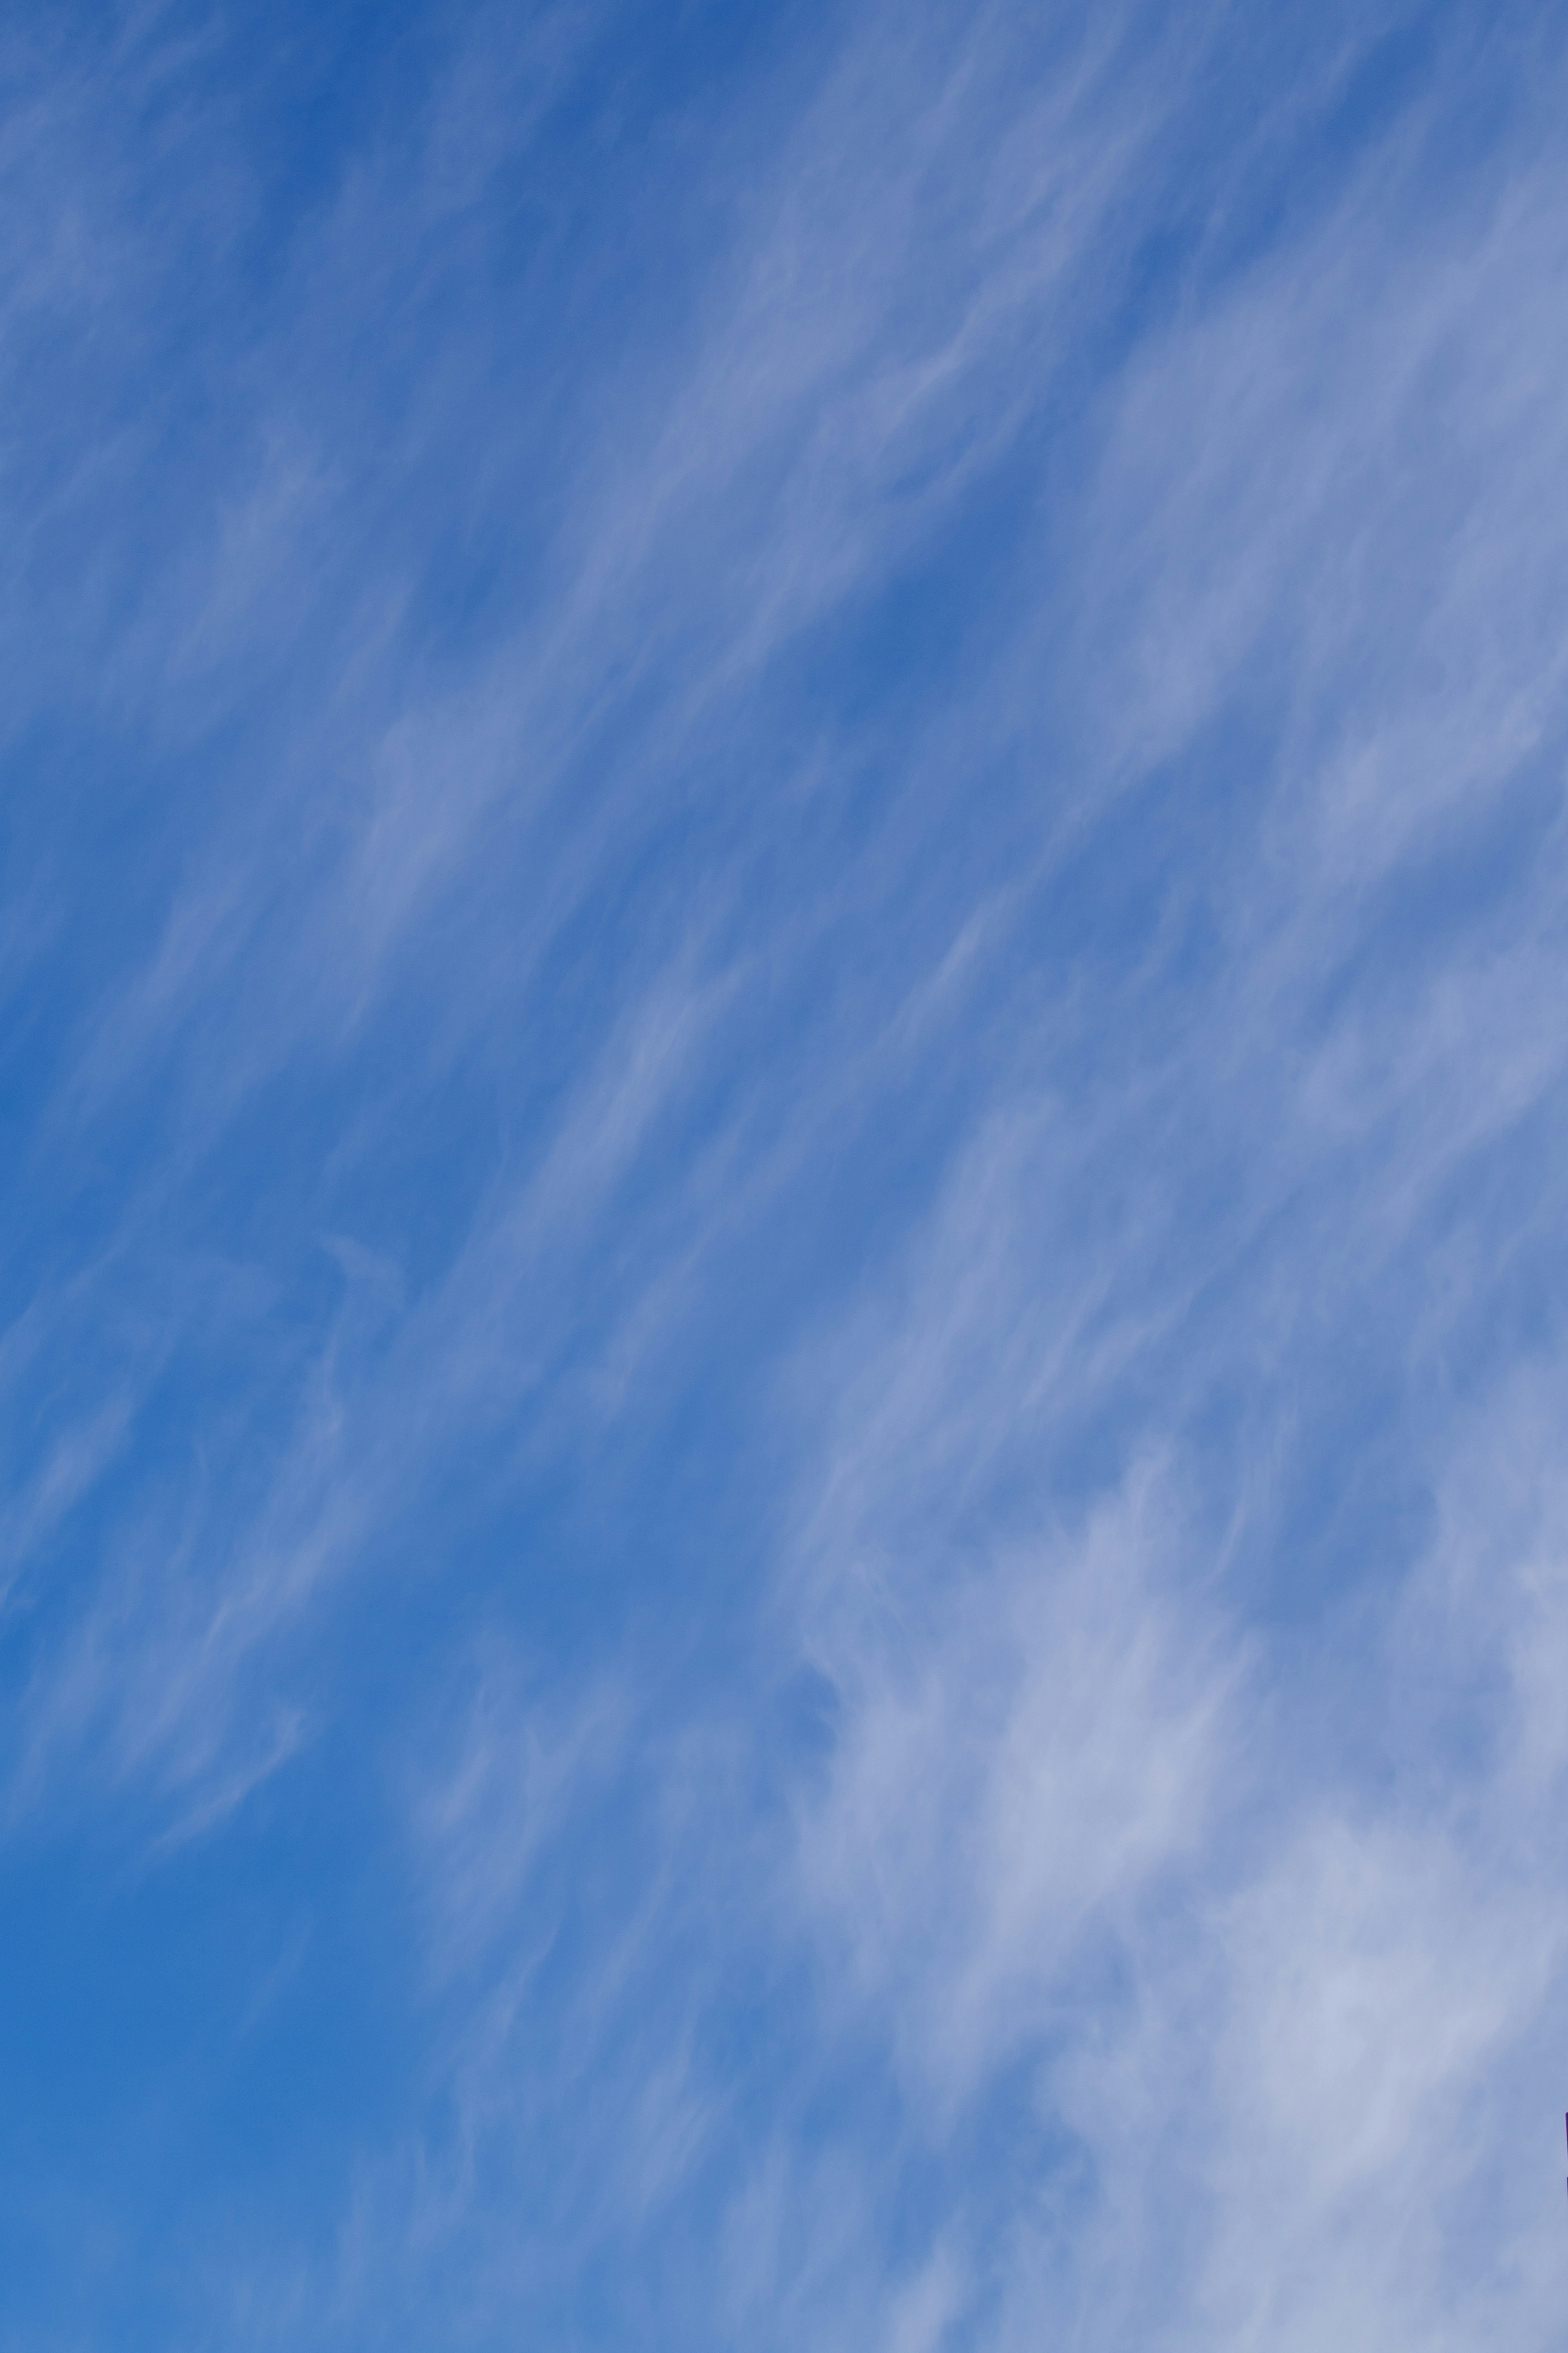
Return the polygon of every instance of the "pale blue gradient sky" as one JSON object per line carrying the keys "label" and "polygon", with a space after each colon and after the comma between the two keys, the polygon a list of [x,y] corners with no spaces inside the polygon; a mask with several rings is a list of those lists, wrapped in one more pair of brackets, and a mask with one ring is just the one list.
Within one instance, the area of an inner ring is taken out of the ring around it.
{"label": "pale blue gradient sky", "polygon": [[1558,2346],[1568,2309],[1568,35],[1554,11],[1436,7],[207,6],[64,4],[0,33],[0,2349],[556,2348],[837,2353],[1455,2353]]}

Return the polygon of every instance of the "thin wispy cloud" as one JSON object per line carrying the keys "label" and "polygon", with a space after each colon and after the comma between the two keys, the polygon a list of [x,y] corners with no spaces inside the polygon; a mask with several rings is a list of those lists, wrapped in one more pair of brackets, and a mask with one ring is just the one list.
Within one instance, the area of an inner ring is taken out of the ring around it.
{"label": "thin wispy cloud", "polygon": [[582,8],[34,11],[0,50],[0,621],[6,667],[0,944],[6,1261],[0,1310],[8,2105],[0,2344],[857,2348],[1548,2346],[1560,2334],[1563,2216],[1552,2070],[1568,1947],[1562,1876],[1563,1366],[1568,534],[1563,524],[1563,43],[1547,11],[1119,9],[644,10]]}

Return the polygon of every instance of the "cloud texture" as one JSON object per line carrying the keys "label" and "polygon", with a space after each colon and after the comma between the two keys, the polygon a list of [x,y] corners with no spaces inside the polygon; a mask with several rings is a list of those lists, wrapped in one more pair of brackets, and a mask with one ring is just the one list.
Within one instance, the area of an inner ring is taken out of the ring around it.
{"label": "cloud texture", "polygon": [[0,2348],[779,2347],[879,2353],[1552,2347],[1568,2294],[1559,2134],[1568,1974],[1566,936],[1568,55],[1552,13],[1434,8],[458,7],[162,5],[24,10],[0,40],[0,987],[4,1956]]}

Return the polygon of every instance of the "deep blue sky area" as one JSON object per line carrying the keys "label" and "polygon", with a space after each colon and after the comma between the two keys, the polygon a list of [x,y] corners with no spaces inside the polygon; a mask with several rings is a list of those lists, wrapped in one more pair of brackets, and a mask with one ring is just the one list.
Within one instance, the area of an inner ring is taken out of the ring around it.
{"label": "deep blue sky area", "polygon": [[1560,11],[1456,6],[172,5],[14,8],[0,40],[0,2353],[1456,2353],[1559,2346],[1568,2298],[1560,2118],[1568,2102],[1568,1230],[1558,1178],[1567,1141],[1568,39]]}

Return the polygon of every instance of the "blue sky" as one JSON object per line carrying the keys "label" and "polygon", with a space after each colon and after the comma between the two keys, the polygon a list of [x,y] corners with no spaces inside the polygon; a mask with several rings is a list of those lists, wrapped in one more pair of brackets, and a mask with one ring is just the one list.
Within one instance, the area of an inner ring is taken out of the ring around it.
{"label": "blue sky", "polygon": [[0,2348],[562,2349],[858,2353],[1430,2353],[1563,2341],[1568,1988],[1568,33],[1550,8],[901,5],[62,5],[13,9],[0,36]]}

